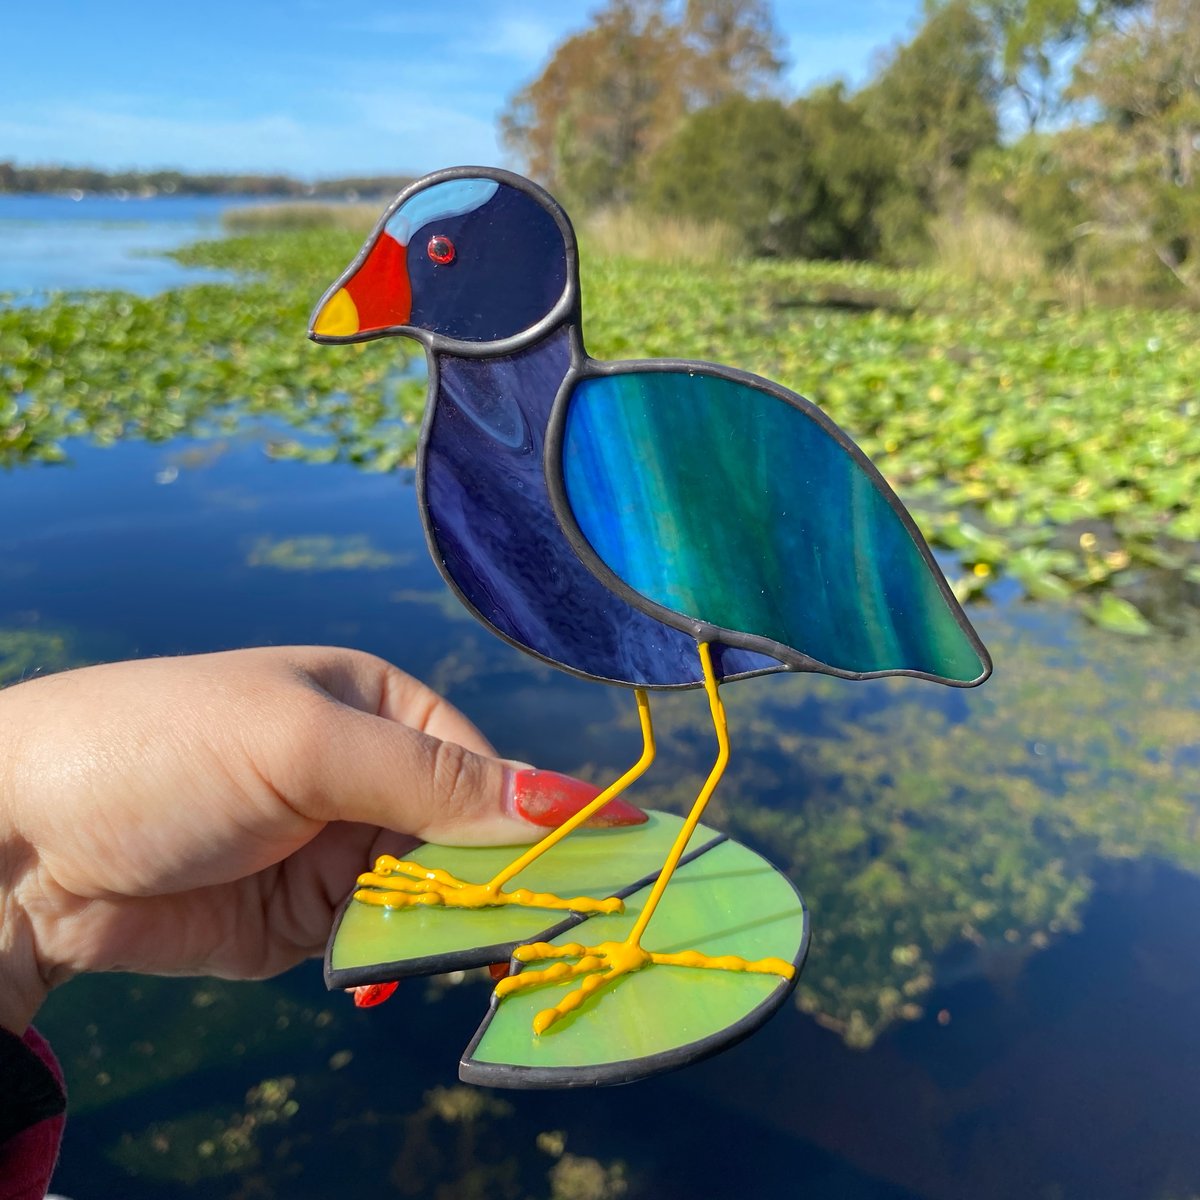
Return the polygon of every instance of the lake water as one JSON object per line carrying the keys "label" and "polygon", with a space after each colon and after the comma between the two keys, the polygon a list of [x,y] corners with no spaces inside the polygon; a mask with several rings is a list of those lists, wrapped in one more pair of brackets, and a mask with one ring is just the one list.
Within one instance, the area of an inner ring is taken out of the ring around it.
{"label": "lake water", "polygon": [[191,282],[224,278],[219,272],[187,268],[163,256],[163,252],[202,238],[220,236],[220,215],[228,208],[261,202],[249,197],[156,197],[149,199],[85,195],[79,201],[63,195],[0,195],[0,299],[18,303],[34,302],[48,291],[71,291],[94,288],[117,289],[148,295]]}
{"label": "lake water", "polygon": [[[69,1197],[323,1198],[353,1193],[452,1198],[803,1197],[807,1200],[1182,1200],[1200,1195],[1200,736],[1200,637],[1195,632],[1133,640],[1095,631],[1064,609],[1005,603],[972,611],[997,667],[986,687],[966,693],[909,680],[857,683],[801,676],[762,678],[726,688],[735,755],[711,820],[766,852],[793,877],[813,908],[814,943],[798,994],[760,1033],[713,1061],[622,1089],[513,1094],[460,1087],[455,1066],[486,1005],[488,983],[478,974],[406,982],[386,1006],[364,1012],[324,990],[317,963],[265,984],[94,976],[56,992],[38,1020],[65,1062],[72,1108],[55,1190]],[[0,682],[40,666],[271,643],[340,642],[382,654],[446,692],[508,756],[601,779],[619,773],[638,752],[631,697],[548,670],[490,636],[450,599],[424,548],[410,476],[270,460],[263,449],[276,430],[251,425],[231,439],[68,447],[70,464],[0,473]],[[662,755],[635,794],[642,804],[681,809],[713,753],[702,700],[694,693],[655,699]]]}

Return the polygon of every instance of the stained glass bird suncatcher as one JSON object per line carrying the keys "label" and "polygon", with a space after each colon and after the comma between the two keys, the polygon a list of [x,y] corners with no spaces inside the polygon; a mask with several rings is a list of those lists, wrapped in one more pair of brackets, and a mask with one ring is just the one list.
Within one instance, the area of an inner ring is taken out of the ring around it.
{"label": "stained glass bird suncatcher", "polygon": [[[764,859],[699,824],[730,753],[720,685],[773,671],[820,672],[856,680],[903,674],[967,688],[987,679],[991,663],[907,511],[869,460],[817,406],[773,383],[734,368],[676,360],[599,362],[583,348],[576,240],[565,213],[545,191],[517,175],[489,168],[456,168],[431,174],[403,191],[314,312],[309,336],[322,343],[352,343],[400,334],[423,343],[429,363],[429,399],[418,452],[418,497],[430,550],[449,586],[477,618],[509,643],[580,677],[633,689],[644,740],[640,759],[584,809],[527,851],[423,847],[411,862],[383,859],[361,877],[331,939],[326,980],[338,988],[513,958],[516,972],[498,983],[487,1018],[462,1063],[463,1079],[515,1087],[629,1080],[721,1049],[763,1022],[793,988],[808,945],[808,917],[795,891]],[[715,762],[685,821],[660,813],[636,829],[588,830],[579,827],[648,769],[654,754],[649,694],[658,688],[705,690],[717,744]]]}

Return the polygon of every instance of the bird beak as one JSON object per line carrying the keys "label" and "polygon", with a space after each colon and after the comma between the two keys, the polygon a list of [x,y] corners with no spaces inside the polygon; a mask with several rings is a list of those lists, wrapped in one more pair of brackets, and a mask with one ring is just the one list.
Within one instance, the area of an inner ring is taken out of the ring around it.
{"label": "bird beak", "polygon": [[351,342],[379,336],[387,331],[403,332],[411,313],[411,289],[407,267],[407,247],[383,230],[327,292],[315,309],[310,320],[309,337],[318,342]]}

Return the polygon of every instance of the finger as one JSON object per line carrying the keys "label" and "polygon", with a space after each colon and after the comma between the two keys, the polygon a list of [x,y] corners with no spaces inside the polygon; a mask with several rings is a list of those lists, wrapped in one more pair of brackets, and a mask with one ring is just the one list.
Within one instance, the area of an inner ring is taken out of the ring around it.
{"label": "finger", "polygon": [[[379,711],[380,715],[414,727],[442,740],[453,742],[471,751],[495,758],[495,751],[472,722],[436,692],[382,660],[377,660],[384,670],[383,699]],[[601,789],[565,774],[538,770],[527,764],[508,760],[505,764],[512,768],[505,802],[510,812],[544,829],[556,828],[591,802]],[[639,824],[647,819],[644,811],[616,797],[586,821],[586,827],[599,828]]]}
{"label": "finger", "polygon": [[[322,820],[362,821],[429,840],[465,845],[519,843],[536,840],[547,828],[556,827],[595,798],[600,789],[563,775],[518,767],[499,761],[474,725],[440,696],[379,658],[356,652],[324,648],[301,648],[289,651],[296,666],[319,686],[291,740],[301,749],[282,766],[283,795],[305,815]],[[636,824],[646,819],[641,810],[615,799],[600,814],[604,824]]]}
{"label": "finger", "polygon": [[476,753],[496,757],[496,752],[488,740],[469,719],[447,700],[419,681],[385,662],[386,670],[383,683],[383,699],[378,715],[418,729],[440,740],[453,742]]}
{"label": "finger", "polygon": [[[523,817],[517,803],[519,773],[498,759],[314,693],[289,707],[271,727],[267,744],[258,749],[263,774],[276,792],[295,810],[310,820],[364,823],[433,841],[465,845],[533,842],[545,828]],[[584,802],[597,791],[580,784]]]}
{"label": "finger", "polygon": [[330,647],[289,647],[286,651],[296,665],[331,695],[345,704],[419,730],[441,740],[453,742],[475,753],[496,757],[493,747],[473,723],[440,695],[382,658],[362,652]]}

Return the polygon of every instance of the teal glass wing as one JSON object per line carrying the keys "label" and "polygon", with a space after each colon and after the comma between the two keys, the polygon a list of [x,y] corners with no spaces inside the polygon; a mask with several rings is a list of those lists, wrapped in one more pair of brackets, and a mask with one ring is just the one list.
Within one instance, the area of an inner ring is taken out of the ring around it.
{"label": "teal glass wing", "polygon": [[978,683],[991,671],[985,651],[947,587],[936,564],[900,503],[858,450],[807,402],[744,377],[709,373],[699,364],[687,370],[632,368],[580,379],[565,400],[561,446],[563,497],[577,526],[601,564],[635,594],[681,619],[743,635],[742,644],[771,653],[770,643],[794,651],[793,667],[855,676],[911,672],[958,685]]}

